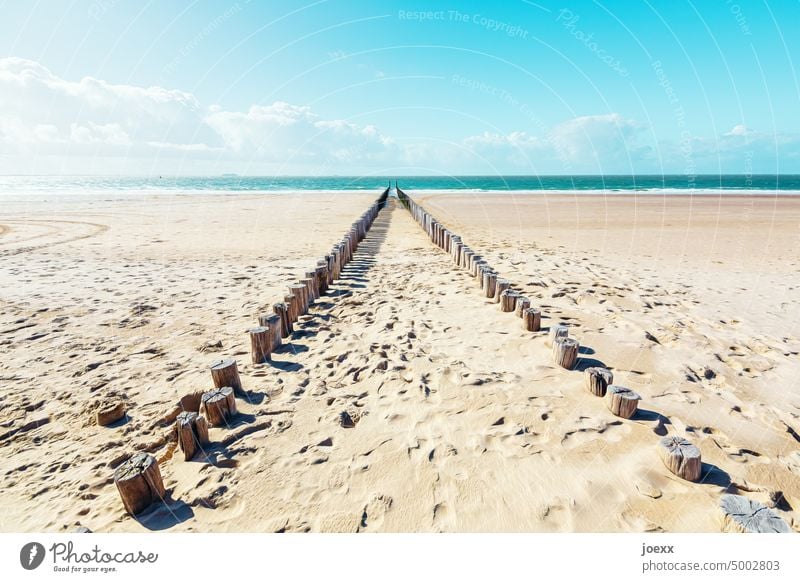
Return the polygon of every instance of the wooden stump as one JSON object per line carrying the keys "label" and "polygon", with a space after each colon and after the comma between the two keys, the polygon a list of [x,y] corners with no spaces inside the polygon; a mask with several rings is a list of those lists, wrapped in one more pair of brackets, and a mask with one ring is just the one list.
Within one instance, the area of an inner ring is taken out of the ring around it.
{"label": "wooden stump", "polygon": [[318,287],[318,281],[316,269],[312,271],[305,271],[305,278],[306,280],[310,279],[310,282],[307,283],[312,301],[312,303],[320,297],[320,291]]}
{"label": "wooden stump", "polygon": [[559,338],[567,338],[569,334],[568,326],[559,324],[557,325],[551,325],[549,329],[548,340],[548,344],[552,346],[555,340]]}
{"label": "wooden stump", "polygon": [[305,302],[307,291],[305,284],[299,284],[289,285],[289,292],[295,297],[296,315],[295,322],[302,315],[307,314],[307,306]]}
{"label": "wooden stump", "polygon": [[483,287],[486,298],[493,298],[496,290],[497,274],[490,270],[484,272],[483,279]]}
{"label": "wooden stump", "polygon": [[524,312],[523,322],[524,326],[527,331],[539,331],[541,327],[541,313],[539,309],[535,308],[527,308]]}
{"label": "wooden stump", "polygon": [[241,393],[243,390],[238,371],[236,360],[230,358],[213,362],[210,368],[213,382],[215,387],[219,388],[227,386],[232,387],[235,392]]}
{"label": "wooden stump", "polygon": [[579,342],[573,338],[561,337],[556,339],[553,345],[553,358],[555,363],[565,369],[569,370],[573,369],[577,361],[578,356]]}
{"label": "wooden stump", "polygon": [[503,312],[512,312],[515,310],[516,302],[518,294],[515,290],[507,289],[501,293],[500,298],[500,310]]}
{"label": "wooden stump", "polygon": [[213,427],[222,426],[226,425],[228,420],[237,414],[236,403],[232,387],[219,387],[203,394],[201,401],[201,413],[208,419],[208,423]]}
{"label": "wooden stump", "polygon": [[306,299],[306,313],[312,304],[313,305],[317,297],[314,289],[315,283],[315,277],[307,277],[299,281],[305,286]]}
{"label": "wooden stump", "polygon": [[321,297],[326,293],[328,286],[328,270],[327,263],[323,262],[318,262],[316,270],[316,283],[318,291],[318,296]]}
{"label": "wooden stump", "polygon": [[495,285],[494,303],[500,303],[502,292],[510,288],[511,284],[510,280],[502,279],[497,279]]}
{"label": "wooden stump", "polygon": [[114,473],[114,480],[126,511],[133,516],[141,512],[155,502],[163,500],[166,494],[158,463],[153,455],[145,453],[137,453],[130,458],[117,468]]}
{"label": "wooden stump", "polygon": [[461,268],[465,269],[469,269],[472,258],[475,253],[470,249],[466,249],[462,254]]}
{"label": "wooden stump", "polygon": [[719,505],[723,515],[723,531],[739,533],[791,533],[791,528],[779,515],[763,504],[740,495],[725,494],[721,497]]}
{"label": "wooden stump", "polygon": [[282,344],[281,337],[281,317],[274,313],[260,316],[259,319],[259,325],[269,329],[270,339],[270,352],[274,352]]}
{"label": "wooden stump", "polygon": [[635,413],[638,407],[638,401],[642,398],[636,392],[624,387],[616,385],[609,385],[607,388],[607,406],[612,413],[620,417],[628,419]]}
{"label": "wooden stump", "polygon": [[195,412],[181,412],[176,419],[176,432],[179,450],[183,452],[185,461],[191,460],[197,452],[202,450],[203,445],[207,445],[209,441],[208,430],[208,423],[204,417]]}
{"label": "wooden stump", "polygon": [[289,334],[293,333],[293,325],[296,320],[297,322],[296,309],[295,305],[296,303],[296,299],[293,294],[284,295],[284,302],[287,308],[287,315],[289,323]]}
{"label": "wooden stump", "polygon": [[481,256],[477,254],[474,254],[470,257],[468,269],[471,276],[477,277],[479,265],[483,264],[483,260]]}
{"label": "wooden stump", "polygon": [[271,360],[271,343],[272,337],[270,329],[264,326],[260,326],[248,330],[251,346],[251,355],[253,364],[260,364]]}
{"label": "wooden stump", "polygon": [[104,403],[96,410],[96,421],[99,426],[107,426],[116,422],[125,417],[126,413],[126,407],[124,402],[116,402]]}
{"label": "wooden stump", "polygon": [[515,311],[515,315],[520,318],[524,317],[525,310],[527,310],[530,306],[530,299],[522,296],[518,296],[516,300]]}
{"label": "wooden stump", "polygon": [[659,440],[658,449],[660,457],[667,468],[674,474],[689,481],[696,481],[700,478],[701,470],[701,453],[698,447],[682,437],[673,436],[664,437]]}
{"label": "wooden stump", "polygon": [[600,367],[590,367],[585,370],[585,376],[586,386],[589,392],[599,397],[604,397],[606,394],[608,386],[613,383],[613,373],[608,369]]}
{"label": "wooden stump", "polygon": [[277,303],[273,305],[274,312],[280,319],[281,338],[286,338],[293,332],[293,325],[289,318],[289,309],[287,303]]}

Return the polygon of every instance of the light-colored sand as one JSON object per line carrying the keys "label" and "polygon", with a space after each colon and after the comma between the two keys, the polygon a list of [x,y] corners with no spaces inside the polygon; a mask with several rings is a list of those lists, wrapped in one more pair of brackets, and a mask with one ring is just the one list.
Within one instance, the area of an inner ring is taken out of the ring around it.
{"label": "light-colored sand", "polygon": [[[630,420],[618,419],[584,389],[582,374],[554,368],[542,335],[525,333],[519,320],[483,299],[473,280],[430,243],[406,210],[392,205],[383,212],[342,280],[312,313],[271,366],[251,366],[245,329],[341,236],[378,193],[281,195],[89,196],[56,203],[6,198],[0,211],[0,383],[0,531],[69,531],[79,523],[97,531],[628,531],[719,531],[720,492],[736,490],[763,502],[778,497],[778,512],[798,530],[800,499],[800,378],[796,256],[800,203],[797,199],[652,199],[449,195],[424,195],[418,199],[544,309],[544,326],[567,320],[586,349],[581,366],[598,359],[614,369],[617,382],[641,392],[644,412]],[[181,395],[210,386],[207,363],[223,354],[237,357],[251,401],[240,400],[241,416],[231,429],[212,429],[211,462],[170,459],[169,427],[161,421]],[[125,515],[112,481],[112,466],[128,453],[145,447],[163,459],[162,474],[173,501],[136,521]],[[663,467],[654,448],[660,434],[686,435],[702,448],[705,483],[681,482]],[[111,392],[127,400],[131,413],[123,425],[102,429],[91,422],[92,403]],[[352,429],[338,425],[342,410],[358,420]],[[203,348],[219,340],[223,348]]]}

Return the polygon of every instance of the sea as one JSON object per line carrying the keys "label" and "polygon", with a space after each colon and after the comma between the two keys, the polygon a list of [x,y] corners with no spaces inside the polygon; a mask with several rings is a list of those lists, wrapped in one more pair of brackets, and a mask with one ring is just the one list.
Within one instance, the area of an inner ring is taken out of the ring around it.
{"label": "sea", "polygon": [[621,193],[661,193],[670,191],[680,193],[734,193],[742,191],[765,194],[800,193],[800,175],[640,175],[510,176],[254,176],[223,175],[199,177],[150,176],[146,177],[126,176],[0,176],[0,193],[118,191],[185,191],[271,192],[308,190],[317,191],[379,190],[396,183],[405,191],[538,192],[556,192],[563,191],[604,194]]}

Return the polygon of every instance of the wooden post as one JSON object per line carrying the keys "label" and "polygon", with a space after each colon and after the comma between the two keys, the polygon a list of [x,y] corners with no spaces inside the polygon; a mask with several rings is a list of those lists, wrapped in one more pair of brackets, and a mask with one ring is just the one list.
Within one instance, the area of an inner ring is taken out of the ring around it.
{"label": "wooden post", "polygon": [[525,310],[527,310],[530,306],[530,300],[526,297],[518,295],[515,306],[515,315],[520,318],[524,317]]}
{"label": "wooden post", "polygon": [[495,286],[494,303],[500,303],[500,299],[503,291],[509,289],[511,285],[510,281],[506,279],[501,279],[497,278],[496,281]]}
{"label": "wooden post", "polygon": [[330,286],[333,282],[333,255],[334,254],[330,253],[324,256],[324,261],[326,268],[326,291]]}
{"label": "wooden post", "polygon": [[332,282],[339,279],[340,274],[341,270],[341,266],[342,254],[338,246],[335,246],[332,252],[332,269],[331,276]]}
{"label": "wooden post", "polygon": [[496,284],[497,278],[497,274],[490,269],[484,271],[482,289],[483,287],[485,298],[493,298],[495,293]]}
{"label": "wooden post", "polygon": [[642,398],[636,392],[624,387],[616,385],[609,385],[607,389],[607,404],[612,413],[626,419],[631,418],[638,408],[638,401]]}
{"label": "wooden post", "polygon": [[295,296],[290,294],[284,296],[284,302],[287,307],[287,315],[289,323],[289,333],[291,334],[293,331],[293,325],[297,320],[297,300]]}
{"label": "wooden post", "polygon": [[606,394],[608,386],[613,383],[613,373],[608,369],[600,367],[590,367],[585,370],[585,381],[588,391],[599,397],[604,397]]}
{"label": "wooden post", "polygon": [[114,480],[126,511],[132,515],[138,514],[155,502],[163,500],[166,494],[158,463],[153,455],[145,453],[137,453],[130,458],[117,468],[114,473]]}
{"label": "wooden post", "polygon": [[568,337],[569,333],[568,327],[565,325],[560,324],[556,325],[551,325],[549,331],[547,344],[553,345],[554,341],[558,338],[564,338]]}
{"label": "wooden post", "polygon": [[578,341],[572,338],[565,337],[561,337],[556,339],[553,345],[553,358],[555,363],[563,368],[569,370],[573,369],[577,361],[579,345]]}
{"label": "wooden post", "polygon": [[478,255],[473,255],[471,259],[470,272],[471,276],[476,277],[480,276],[482,280],[482,274],[480,271],[480,267],[486,264],[484,260]]}
{"label": "wooden post", "polygon": [[316,271],[311,271],[305,273],[305,278],[300,281],[306,285],[308,291],[309,301],[309,305],[312,305],[319,297],[319,292],[317,288]]}
{"label": "wooden post", "polygon": [[201,413],[208,419],[208,423],[213,427],[223,426],[226,425],[228,420],[237,414],[236,403],[232,387],[227,387],[216,388],[204,394],[201,399]]}
{"label": "wooden post", "polygon": [[96,412],[96,421],[99,426],[108,426],[124,418],[126,414],[126,407],[124,402],[120,401],[108,402],[101,405]]}
{"label": "wooden post", "polygon": [[281,338],[286,338],[293,332],[293,326],[291,321],[289,318],[289,309],[287,303],[277,303],[273,305],[274,313],[280,317]]}
{"label": "wooden post", "polygon": [[328,271],[327,264],[323,262],[319,262],[315,271],[316,275],[316,281],[317,287],[319,291],[319,297],[322,297],[326,293],[328,286],[327,279],[328,281]]}
{"label": "wooden post", "polygon": [[539,331],[541,327],[541,313],[539,309],[530,307],[524,311],[524,315],[523,320],[524,326],[527,331]]}
{"label": "wooden post", "polygon": [[306,290],[305,284],[294,284],[289,286],[289,292],[295,297],[296,305],[295,303],[296,309],[295,313],[296,317],[295,322],[302,315],[304,315],[307,311],[307,307],[305,302]]}
{"label": "wooden post", "polygon": [[719,505],[723,515],[723,531],[737,533],[791,533],[792,531],[788,524],[775,512],[760,502],[739,495],[725,494],[721,496]]}
{"label": "wooden post", "polygon": [[500,294],[500,310],[503,312],[512,312],[514,311],[518,294],[515,290],[507,289]]}
{"label": "wooden post", "polygon": [[462,269],[469,269],[472,258],[475,254],[471,249],[467,249],[463,252],[461,265]]}
{"label": "wooden post", "polygon": [[279,315],[274,313],[272,314],[266,315],[265,319],[266,325],[269,329],[271,338],[270,343],[270,347],[272,352],[276,351],[282,344],[281,335],[281,319]]}
{"label": "wooden post", "polygon": [[196,412],[181,412],[176,419],[176,431],[179,448],[184,454],[184,459],[187,461],[191,460],[197,452],[202,450],[203,445],[207,445],[209,441],[207,420]]}
{"label": "wooden post", "polygon": [[301,283],[305,285],[304,294],[304,298],[306,306],[306,314],[308,314],[312,305],[314,304],[314,298],[312,290],[313,279],[309,278],[305,278],[300,280]]}
{"label": "wooden post", "polygon": [[679,436],[669,436],[659,439],[658,449],[661,459],[667,468],[674,474],[689,481],[696,481],[700,478],[701,470],[701,453],[698,447],[697,447],[689,441]]}
{"label": "wooden post", "polygon": [[248,330],[251,346],[251,355],[253,364],[260,364],[271,360],[271,345],[272,335],[270,329],[264,326],[260,326]]}
{"label": "wooden post", "polygon": [[274,352],[282,343],[281,339],[282,331],[281,315],[274,313],[269,314],[262,314],[259,318],[259,326],[269,328],[270,334],[270,352]]}
{"label": "wooden post", "polygon": [[213,363],[210,368],[213,382],[215,387],[231,386],[235,392],[242,392],[243,390],[238,371],[236,360],[231,358],[218,360]]}

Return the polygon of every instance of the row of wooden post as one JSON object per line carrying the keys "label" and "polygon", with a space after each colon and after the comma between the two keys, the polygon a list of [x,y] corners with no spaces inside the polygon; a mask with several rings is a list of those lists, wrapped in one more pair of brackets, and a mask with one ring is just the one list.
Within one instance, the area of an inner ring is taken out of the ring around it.
{"label": "row of wooden post", "polygon": [[523,327],[528,331],[541,331],[541,310],[532,306],[530,299],[513,289],[511,282],[500,277],[498,273],[481,255],[470,248],[459,235],[455,234],[437,220],[420,205],[413,200],[404,192],[397,188],[398,198],[424,230],[434,244],[450,255],[456,266],[470,274],[475,280],[485,297],[499,305],[501,311],[512,313],[522,320]]}
{"label": "row of wooden post", "polygon": [[[398,198],[427,234],[434,244],[449,254],[456,266],[466,271],[477,280],[485,297],[498,304],[502,312],[512,313],[522,318],[524,327],[527,331],[539,331],[541,327],[541,313],[539,309],[532,307],[529,299],[514,289],[510,281],[500,278],[498,274],[479,253],[472,250],[461,238],[438,221],[419,204],[398,188]],[[762,532],[789,531],[788,525],[772,511],[755,501],[739,496],[726,495],[720,505],[724,514],[724,527],[732,531],[753,531]],[[606,368],[591,367],[585,370],[585,381],[587,389],[596,396],[606,398],[606,405],[613,414],[628,420],[636,413],[641,396],[628,388],[613,384],[613,373]],[[674,474],[689,481],[700,480],[702,465],[700,448],[678,435],[660,438],[658,445],[658,453],[665,466]],[[580,345],[578,340],[569,336],[569,328],[563,324],[550,325],[547,341],[551,346],[554,363],[567,370],[573,370],[577,364]],[[736,515],[735,510],[747,507],[747,516]]]}
{"label": "row of wooden post", "polygon": [[[387,199],[389,191],[388,187],[381,195],[352,225],[341,241],[296,283],[288,286],[288,292],[281,302],[273,304],[273,312],[259,315],[258,326],[249,330],[252,363],[260,364],[271,360],[272,353],[282,345],[282,340],[290,336],[300,317],[307,314],[311,306],[325,294],[333,282],[339,279],[345,266],[352,261],[359,244],[364,238]],[[181,400],[173,429],[178,448],[186,461],[190,460],[209,443],[208,427],[228,426],[237,413],[236,396],[244,394],[236,360],[228,358],[213,362],[210,368],[214,388],[191,400],[193,405],[186,405],[187,399]],[[132,515],[139,514],[155,502],[163,501],[166,494],[157,459],[149,453],[140,452],[133,455],[114,471],[114,480],[126,511]]]}
{"label": "row of wooden post", "polygon": [[333,282],[339,279],[345,266],[352,260],[360,242],[364,239],[380,210],[385,204],[388,194],[387,188],[376,201],[353,224],[340,242],[336,243],[328,254],[318,260],[314,268],[306,271],[304,276],[295,283],[288,286],[288,291],[281,302],[273,304],[273,313],[259,316],[258,326],[250,329],[251,358],[254,365],[271,361],[271,355],[293,331],[294,325],[300,317],[307,314],[311,306],[323,296]]}

